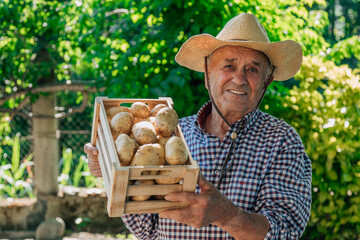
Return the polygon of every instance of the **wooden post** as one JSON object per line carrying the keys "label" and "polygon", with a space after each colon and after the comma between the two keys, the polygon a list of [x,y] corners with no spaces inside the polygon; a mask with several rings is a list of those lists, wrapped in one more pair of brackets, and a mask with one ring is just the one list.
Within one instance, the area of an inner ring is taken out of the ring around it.
{"label": "wooden post", "polygon": [[34,153],[34,188],[37,196],[50,196],[48,195],[56,196],[58,191],[58,185],[57,181],[58,173],[59,149],[59,142],[56,133],[58,126],[58,120],[54,118],[55,114],[55,107],[56,103],[54,94],[49,96],[40,96],[33,105],[32,108],[34,116],[33,121],[33,133],[34,139],[33,143]]}

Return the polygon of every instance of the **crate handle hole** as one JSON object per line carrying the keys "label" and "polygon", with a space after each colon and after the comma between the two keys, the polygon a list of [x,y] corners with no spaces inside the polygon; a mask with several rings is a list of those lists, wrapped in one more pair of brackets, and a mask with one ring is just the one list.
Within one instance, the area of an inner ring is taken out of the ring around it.
{"label": "crate handle hole", "polygon": [[151,171],[149,170],[145,170],[141,171],[141,176],[166,176],[164,177],[169,176],[173,175],[172,174],[172,170],[159,170],[156,175],[151,174]]}
{"label": "crate handle hole", "polygon": [[[160,171],[161,171],[163,170],[157,171],[159,170],[142,170],[140,174],[142,176],[150,176],[154,177],[158,176]],[[169,176],[171,175],[171,171],[168,172],[170,173],[163,174],[161,174],[165,176]],[[164,172],[166,172],[169,170],[164,170]]]}
{"label": "crate handle hole", "polygon": [[171,176],[172,174],[172,170],[159,170],[159,171],[158,175],[165,176]]}

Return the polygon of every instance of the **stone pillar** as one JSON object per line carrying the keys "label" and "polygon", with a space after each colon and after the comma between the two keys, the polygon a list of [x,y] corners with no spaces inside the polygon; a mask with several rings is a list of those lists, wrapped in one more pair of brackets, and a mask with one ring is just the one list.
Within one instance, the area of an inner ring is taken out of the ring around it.
{"label": "stone pillar", "polygon": [[56,134],[58,127],[58,120],[54,118],[56,101],[55,96],[51,94],[48,96],[40,96],[32,106],[33,116],[33,134],[34,138],[33,142],[34,154],[34,186],[35,192],[38,197],[45,196],[56,196],[58,192],[58,185],[57,181],[58,173],[59,149],[59,143]]}

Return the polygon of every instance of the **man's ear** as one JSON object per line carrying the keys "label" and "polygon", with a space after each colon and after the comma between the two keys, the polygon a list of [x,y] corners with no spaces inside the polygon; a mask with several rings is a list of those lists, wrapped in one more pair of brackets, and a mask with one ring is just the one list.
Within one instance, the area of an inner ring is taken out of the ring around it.
{"label": "man's ear", "polygon": [[[208,84],[207,78],[206,74],[207,76],[207,71],[205,62],[204,63],[204,81],[206,89],[208,89],[208,85],[207,82]],[[206,61],[207,60],[205,57],[205,61]]]}
{"label": "man's ear", "polygon": [[273,80],[273,76],[272,75],[268,77],[267,77],[266,81],[264,81],[263,89],[266,90],[264,89],[268,89],[267,88],[271,83]]}
{"label": "man's ear", "polygon": [[275,66],[273,66],[271,72],[266,79],[266,81],[264,83],[264,89],[265,89],[272,83],[274,79],[274,75],[273,74],[275,70]]}

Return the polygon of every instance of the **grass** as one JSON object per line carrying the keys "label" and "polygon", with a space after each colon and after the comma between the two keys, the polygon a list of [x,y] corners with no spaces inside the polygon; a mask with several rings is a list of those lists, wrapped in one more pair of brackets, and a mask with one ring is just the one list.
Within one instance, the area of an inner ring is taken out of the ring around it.
{"label": "grass", "polygon": [[88,166],[86,157],[82,154],[79,158],[77,162],[73,155],[72,149],[68,148],[64,148],[61,160],[59,166],[60,170],[60,175],[58,181],[61,186],[66,186],[85,187],[89,188],[96,187],[100,187],[101,183],[98,178],[90,174],[90,171]]}
{"label": "grass", "polygon": [[0,157],[0,194],[1,198],[5,198],[10,197],[15,198],[28,197],[33,198],[35,197],[33,192],[32,183],[32,175],[31,166],[33,166],[33,154],[28,154],[24,159],[20,160],[20,144],[19,137],[17,136],[13,139],[7,138],[6,141],[7,144],[12,146],[12,156],[11,163],[6,164],[6,158],[5,160],[1,154]]}
{"label": "grass", "polygon": [[[11,146],[12,150],[12,155],[11,162],[1,154],[2,150],[0,145],[0,198],[24,198],[26,197],[35,198],[33,187],[33,154],[31,153],[26,156],[22,159],[20,159],[20,140],[18,135],[13,138],[6,137],[0,144]],[[58,182],[60,186],[70,186],[91,188],[94,187],[102,187],[99,179],[91,175],[87,164],[87,160],[85,156],[76,157],[75,158],[71,148],[64,148],[59,164],[59,171],[60,175],[58,178]]]}

